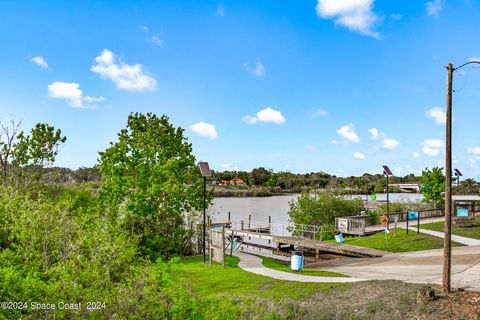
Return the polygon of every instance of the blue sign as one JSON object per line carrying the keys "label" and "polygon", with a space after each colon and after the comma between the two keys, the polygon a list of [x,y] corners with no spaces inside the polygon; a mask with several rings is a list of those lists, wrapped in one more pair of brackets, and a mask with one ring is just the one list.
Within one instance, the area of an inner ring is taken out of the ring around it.
{"label": "blue sign", "polygon": [[469,216],[468,209],[466,208],[457,208],[456,212],[456,216],[461,217],[467,217]]}
{"label": "blue sign", "polygon": [[408,220],[414,220],[418,219],[418,212],[408,212]]}
{"label": "blue sign", "polygon": [[388,227],[385,227],[385,232],[387,235],[390,231]]}

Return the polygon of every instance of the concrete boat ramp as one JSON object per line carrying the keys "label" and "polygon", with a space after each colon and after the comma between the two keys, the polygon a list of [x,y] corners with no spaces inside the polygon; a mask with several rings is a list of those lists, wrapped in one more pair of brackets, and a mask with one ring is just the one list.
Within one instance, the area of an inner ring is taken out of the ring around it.
{"label": "concrete boat ramp", "polygon": [[285,237],[273,236],[273,241],[281,246],[283,244],[288,244],[292,246],[296,246],[308,249],[314,249],[317,255],[321,253],[331,253],[338,254],[343,256],[363,258],[367,257],[372,258],[382,257],[389,253],[387,252],[369,248],[355,246],[344,244],[325,242],[320,241],[311,239],[307,239],[295,237]]}

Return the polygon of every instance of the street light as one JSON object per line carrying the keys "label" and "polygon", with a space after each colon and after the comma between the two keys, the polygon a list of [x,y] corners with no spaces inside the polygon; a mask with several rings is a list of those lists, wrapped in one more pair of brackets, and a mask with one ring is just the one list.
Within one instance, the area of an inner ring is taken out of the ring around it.
{"label": "street light", "polygon": [[451,147],[452,137],[452,94],[453,72],[469,64],[480,64],[480,61],[470,61],[463,64],[456,68],[450,63],[446,65],[447,73],[447,83],[446,106],[446,125],[445,174],[445,218],[444,241],[442,284],[442,292],[446,293],[450,291],[451,285],[451,237],[452,215],[452,178],[451,171],[452,173],[451,155],[452,151]]}
{"label": "street light", "polygon": [[390,169],[387,165],[384,165],[383,168],[383,174],[387,175],[386,176],[386,182],[387,200],[387,216],[389,219],[389,186],[388,179],[389,175],[393,175],[392,171]]}
{"label": "street light", "polygon": [[199,162],[199,166],[200,172],[203,178],[204,194],[203,192],[204,197],[203,206],[203,256],[204,264],[206,261],[206,248],[205,244],[206,234],[206,178],[211,176],[211,171],[209,167],[208,162]]}

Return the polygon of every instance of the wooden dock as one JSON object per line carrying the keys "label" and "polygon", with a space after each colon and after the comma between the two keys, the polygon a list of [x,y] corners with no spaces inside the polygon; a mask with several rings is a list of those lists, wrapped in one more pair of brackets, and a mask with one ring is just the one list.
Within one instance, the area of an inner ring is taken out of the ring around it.
{"label": "wooden dock", "polygon": [[374,249],[349,245],[345,244],[333,243],[325,242],[311,239],[307,239],[295,237],[285,237],[273,236],[272,240],[277,244],[278,248],[284,244],[288,244],[292,246],[296,246],[301,247],[305,249],[310,249],[315,250],[316,255],[319,255],[321,253],[333,253],[345,256],[354,257],[363,257],[361,258],[370,257],[381,257],[389,253]]}

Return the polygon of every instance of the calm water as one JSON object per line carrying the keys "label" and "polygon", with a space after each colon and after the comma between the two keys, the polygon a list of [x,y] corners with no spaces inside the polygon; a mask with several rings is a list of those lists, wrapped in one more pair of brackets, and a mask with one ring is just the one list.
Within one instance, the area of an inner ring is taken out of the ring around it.
{"label": "calm water", "polygon": [[[234,198],[236,197],[215,198],[213,202],[213,206],[209,209],[214,221],[227,221],[228,217],[228,212],[231,212],[231,221],[238,221],[242,220],[247,221],[250,213],[252,216],[252,221],[259,222],[268,222],[268,217],[272,216],[272,223],[288,225],[288,220],[289,202],[299,196],[298,194],[290,195],[266,197],[254,197]],[[402,202],[409,201],[415,202],[421,200],[423,196],[419,194],[392,193],[388,195],[391,202],[402,201]],[[377,201],[386,201],[386,194],[377,194]],[[366,195],[358,195],[362,199],[366,199]]]}

